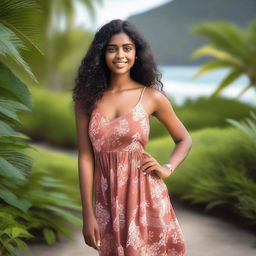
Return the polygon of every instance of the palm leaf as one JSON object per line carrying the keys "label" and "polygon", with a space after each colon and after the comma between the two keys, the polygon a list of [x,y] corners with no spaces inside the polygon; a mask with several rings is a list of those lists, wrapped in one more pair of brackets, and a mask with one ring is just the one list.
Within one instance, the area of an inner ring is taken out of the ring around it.
{"label": "palm leaf", "polygon": [[200,67],[200,68],[193,76],[193,78],[197,77],[201,75],[206,72],[207,72],[220,68],[230,67],[230,64],[225,62],[226,61],[215,60],[210,62],[209,62]]}
{"label": "palm leaf", "polygon": [[191,56],[192,59],[204,56],[204,55],[208,55],[213,56],[219,59],[228,58],[226,57],[231,56],[225,52],[221,50],[216,49],[214,46],[209,44],[201,47],[197,50],[192,53]]}
{"label": "palm leaf", "polygon": [[1,138],[2,137],[11,137],[17,139],[28,139],[30,138],[26,135],[19,132],[17,132],[8,124],[7,123],[0,120],[0,128],[1,126],[0,132],[0,136],[1,136],[0,139],[4,139],[6,138]]}
{"label": "palm leaf", "polygon": [[245,92],[253,86],[254,85],[250,82],[236,97],[234,98],[236,99],[240,98]]}
{"label": "palm leaf", "polygon": [[24,60],[20,54],[18,50],[20,48],[25,48],[25,46],[19,38],[9,29],[2,24],[0,24],[0,61],[5,64],[5,65],[11,69],[11,67],[15,74],[17,69],[18,68],[14,69],[14,65],[18,65],[20,69],[21,69],[35,81],[37,81],[28,65]]}
{"label": "palm leaf", "polygon": [[11,191],[7,189],[0,185],[0,198],[3,200],[7,203],[23,211],[23,212],[27,212],[28,210],[32,205],[29,201],[23,198],[19,198]]}
{"label": "palm leaf", "polygon": [[21,152],[19,152],[12,150],[0,150],[0,174],[1,176],[11,178],[18,179],[22,181],[26,181],[33,164],[33,159],[25,154]]}
{"label": "palm leaf", "polygon": [[16,179],[20,179],[25,181],[25,178],[19,170],[8,162],[7,160],[0,156],[0,175],[6,177],[14,178]]}
{"label": "palm leaf", "polygon": [[241,62],[236,58],[233,56],[222,50],[216,49],[214,46],[210,45],[205,45],[200,48],[192,53],[190,57],[192,59],[198,58],[203,56],[208,55],[213,57],[222,62],[228,66],[239,67],[241,66]]}
{"label": "palm leaf", "polygon": [[43,229],[43,234],[45,239],[49,245],[55,244],[56,242],[56,237],[55,233],[52,229],[46,228]]}
{"label": "palm leaf", "polygon": [[41,49],[37,46],[41,43],[41,33],[38,27],[42,25],[40,20],[43,14],[39,4],[36,1],[32,0],[20,1],[22,0],[2,0],[0,3],[0,23],[4,24],[7,27],[15,33],[17,37],[18,37],[23,41],[27,43],[32,49],[36,49],[38,52],[42,53]]}
{"label": "palm leaf", "polygon": [[247,118],[243,121],[238,122],[238,121],[231,119],[226,119],[226,121],[239,129],[252,138],[256,141],[256,114],[251,111],[250,113],[251,117],[251,119]]}
{"label": "palm leaf", "polygon": [[80,225],[82,224],[82,222],[81,218],[78,217],[68,211],[52,205],[44,205],[45,208],[53,212],[57,215],[64,218],[65,219],[70,222],[75,224]]}
{"label": "palm leaf", "polygon": [[246,49],[246,42],[244,39],[244,32],[236,27],[235,25],[225,22],[206,22],[204,23],[196,26],[192,29],[192,33],[193,32],[206,37],[212,41],[214,46],[218,49],[226,52],[233,56],[237,57],[240,59],[247,60]]}
{"label": "palm leaf", "polygon": [[30,110],[23,104],[19,103],[19,102],[8,99],[6,99],[2,97],[0,97],[0,114],[14,120],[18,122],[20,122],[20,120],[16,113],[17,110],[21,110],[26,111]]}
{"label": "palm leaf", "polygon": [[215,97],[216,96],[224,89],[230,84],[234,81],[243,74],[241,73],[243,72],[236,70],[234,70],[230,72],[224,79],[218,87],[212,94],[211,97]]}
{"label": "palm leaf", "polygon": [[[38,150],[36,148],[29,144],[25,143],[23,143],[16,140],[21,138],[19,136],[5,137],[1,137],[1,130],[0,135],[0,149],[18,149],[18,148],[22,149],[29,148],[34,150]],[[26,136],[22,139],[28,139],[29,137],[25,135]],[[18,133],[19,134],[23,135],[24,134]]]}
{"label": "palm leaf", "polygon": [[27,111],[31,111],[33,107],[33,105],[30,91],[28,89],[25,85],[25,84],[20,81],[9,69],[2,64],[0,62],[0,72],[1,74],[0,79],[0,83],[1,95],[10,99],[17,100],[26,106],[27,106]]}

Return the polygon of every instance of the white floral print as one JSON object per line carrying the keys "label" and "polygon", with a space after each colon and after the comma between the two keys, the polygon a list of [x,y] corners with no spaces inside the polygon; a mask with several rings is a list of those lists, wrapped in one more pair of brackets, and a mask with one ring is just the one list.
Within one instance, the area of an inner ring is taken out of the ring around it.
{"label": "white floral print", "polygon": [[153,174],[143,175],[139,169],[144,156],[144,149],[148,141],[149,131],[149,117],[141,102],[142,96],[137,105],[128,113],[118,118],[109,119],[105,117],[98,111],[93,111],[89,124],[88,130],[95,156],[95,165],[97,172],[95,184],[96,188],[95,209],[95,216],[100,229],[101,246],[99,252],[99,256],[183,256],[185,252],[185,240],[171,203],[168,193],[167,187],[161,178]]}
{"label": "white floral print", "polygon": [[141,103],[140,105],[139,103],[135,109],[134,108],[132,112],[133,116],[132,114],[133,121],[137,121],[146,116],[147,114],[144,109],[145,108],[141,107]]}

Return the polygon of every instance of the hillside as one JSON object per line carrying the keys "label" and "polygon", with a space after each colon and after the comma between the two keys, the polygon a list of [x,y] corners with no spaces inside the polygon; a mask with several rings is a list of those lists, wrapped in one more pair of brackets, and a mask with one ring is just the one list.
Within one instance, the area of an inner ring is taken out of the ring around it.
{"label": "hillside", "polygon": [[213,0],[209,1],[203,0],[175,0],[152,10],[136,15],[130,16],[127,20],[135,24],[149,42],[156,58],[158,64],[163,65],[196,65],[201,64],[204,59],[192,60],[194,61],[188,59],[189,55],[196,49],[207,42],[205,38],[191,33],[190,28],[194,25],[206,21],[218,21],[216,20],[230,21],[240,26],[244,27],[254,19],[256,19],[256,0]]}

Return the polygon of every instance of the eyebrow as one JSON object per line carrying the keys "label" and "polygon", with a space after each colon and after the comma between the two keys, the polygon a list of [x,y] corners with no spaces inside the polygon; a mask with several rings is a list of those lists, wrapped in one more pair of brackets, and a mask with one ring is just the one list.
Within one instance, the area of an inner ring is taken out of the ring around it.
{"label": "eyebrow", "polygon": [[[128,44],[123,44],[123,46],[131,45],[135,45],[132,43],[126,43]],[[109,44],[106,46],[118,46],[115,44]]]}

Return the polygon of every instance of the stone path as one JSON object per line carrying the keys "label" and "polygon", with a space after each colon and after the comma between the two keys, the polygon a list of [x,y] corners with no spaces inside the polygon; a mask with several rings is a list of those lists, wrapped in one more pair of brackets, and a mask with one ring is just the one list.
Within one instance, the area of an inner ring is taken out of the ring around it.
{"label": "stone path", "polygon": [[[187,248],[187,252],[185,256],[256,256],[256,248],[253,248],[253,244],[256,240],[256,237],[252,233],[220,219],[207,214],[192,210],[182,204],[173,198],[172,197],[171,201],[186,240]],[[70,226],[74,231],[74,241],[69,241],[63,238],[61,240],[58,244],[53,246],[43,245],[31,245],[28,253],[19,254],[22,256],[99,256],[96,250],[90,247],[85,244],[82,236],[81,229],[74,226]]]}

